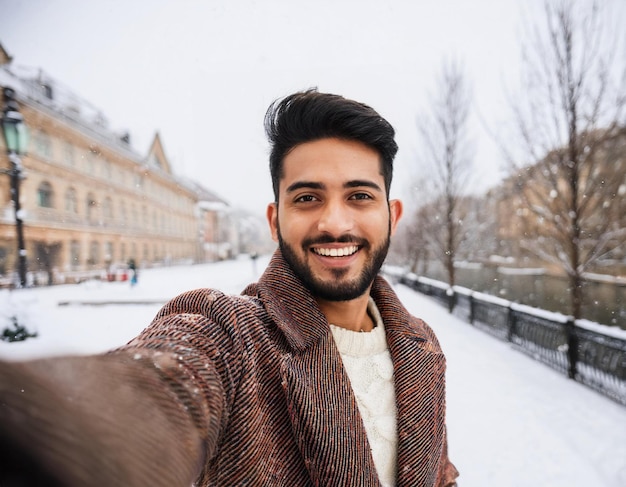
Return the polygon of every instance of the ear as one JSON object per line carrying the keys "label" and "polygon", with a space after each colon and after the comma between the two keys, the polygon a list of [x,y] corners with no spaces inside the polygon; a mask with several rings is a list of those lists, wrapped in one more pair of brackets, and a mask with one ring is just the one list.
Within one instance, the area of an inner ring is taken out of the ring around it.
{"label": "ear", "polygon": [[270,229],[272,238],[276,242],[278,242],[278,210],[277,203],[273,202],[275,203],[271,203],[267,206],[266,215]]}
{"label": "ear", "polygon": [[391,235],[394,235],[399,221],[401,219],[403,212],[403,205],[400,199],[389,200],[390,221]]}

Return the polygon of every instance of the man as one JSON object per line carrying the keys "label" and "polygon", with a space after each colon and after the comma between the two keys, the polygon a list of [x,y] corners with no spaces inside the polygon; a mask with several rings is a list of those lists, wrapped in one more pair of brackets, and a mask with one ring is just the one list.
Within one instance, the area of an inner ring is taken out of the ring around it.
{"label": "man", "polygon": [[121,349],[100,356],[51,359],[8,365],[0,370],[0,454],[0,463],[15,479],[44,478],[48,485],[87,485],[206,486],[453,486],[457,473],[447,456],[444,379],[445,361],[433,332],[421,321],[409,315],[385,281],[377,275],[402,212],[401,202],[388,199],[396,147],[393,128],[370,107],[341,97],[310,90],[273,103],[266,116],[266,129],[272,148],[270,164],[275,200],[266,210],[270,228],[279,247],[260,280],[237,297],[206,289],[188,292],[167,303],[146,330]]}

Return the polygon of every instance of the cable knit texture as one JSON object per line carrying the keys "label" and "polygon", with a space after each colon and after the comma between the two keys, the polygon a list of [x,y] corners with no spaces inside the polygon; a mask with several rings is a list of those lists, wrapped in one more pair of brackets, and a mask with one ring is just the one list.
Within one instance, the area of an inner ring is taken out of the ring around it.
{"label": "cable knit texture", "polygon": [[387,344],[383,322],[374,302],[370,297],[368,309],[376,324],[374,329],[367,333],[356,332],[331,324],[331,330],[355,394],[371,448],[373,459],[383,487],[393,487],[396,483],[397,443],[395,394],[393,380],[393,365]]}

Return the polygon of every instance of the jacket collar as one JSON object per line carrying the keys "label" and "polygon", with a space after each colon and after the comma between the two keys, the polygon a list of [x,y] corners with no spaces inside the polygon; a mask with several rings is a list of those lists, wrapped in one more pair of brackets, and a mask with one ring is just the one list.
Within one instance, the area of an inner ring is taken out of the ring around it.
{"label": "jacket collar", "polygon": [[[379,486],[367,436],[350,383],[333,340],[329,325],[313,297],[289,267],[280,252],[276,252],[258,283],[249,287],[244,294],[259,295],[267,312],[283,333],[292,350],[282,358],[281,375],[295,436],[315,485],[349,486],[354,485]],[[411,317],[383,278],[377,277],[372,287],[371,295],[377,305],[384,323],[394,368],[398,429],[398,486],[432,485],[442,447],[443,429],[443,390],[436,374],[446,365],[435,337],[421,321]],[[423,484],[425,474],[431,481]]]}
{"label": "jacket collar", "polygon": [[[258,283],[249,287],[243,294],[257,294],[264,303],[269,315],[286,337],[290,346],[297,351],[301,351],[317,342],[329,333],[329,324],[311,293],[294,273],[289,265],[284,259],[280,250],[276,250]],[[381,277],[377,275],[372,287],[371,294],[380,312],[388,335],[398,334],[412,337],[420,341],[428,341],[429,337],[421,329],[413,326],[411,316],[399,301],[388,283]]]}

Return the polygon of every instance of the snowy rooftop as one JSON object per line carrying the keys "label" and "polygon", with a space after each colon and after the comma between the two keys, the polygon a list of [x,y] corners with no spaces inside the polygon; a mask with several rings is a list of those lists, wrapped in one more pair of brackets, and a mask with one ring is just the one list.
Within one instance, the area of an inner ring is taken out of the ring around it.
{"label": "snowy rooftop", "polygon": [[[40,109],[84,132],[90,137],[112,147],[137,164],[146,165],[148,159],[137,153],[131,144],[130,135],[127,131],[114,131],[103,111],[76,93],[61,82],[53,78],[41,69],[8,63],[0,66],[0,86],[12,87],[22,100],[26,99]],[[191,189],[197,194],[200,201],[216,202],[228,205],[220,196],[189,178],[173,173],[165,177],[173,178],[181,186]],[[148,169],[159,171],[158,167],[152,166]]]}
{"label": "snowy rooftop", "polygon": [[27,99],[42,110],[51,112],[59,119],[73,124],[93,137],[109,144],[114,144],[118,150],[123,151],[125,155],[139,162],[141,158],[132,148],[126,137],[130,137],[127,132],[116,133],[110,128],[110,124],[103,111],[79,95],[59,81],[53,78],[40,69],[10,63],[0,66],[0,85],[12,87],[22,99]]}

